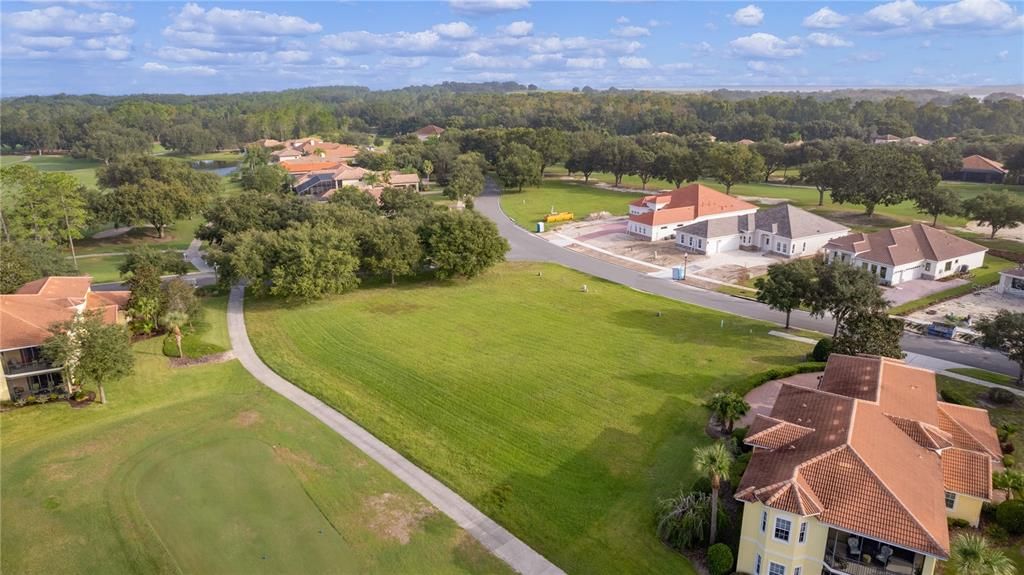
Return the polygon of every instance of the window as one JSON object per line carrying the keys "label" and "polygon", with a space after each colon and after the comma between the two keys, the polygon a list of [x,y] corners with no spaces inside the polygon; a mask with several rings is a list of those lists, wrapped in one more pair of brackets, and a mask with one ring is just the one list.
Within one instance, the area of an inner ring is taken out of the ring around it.
{"label": "window", "polygon": [[951,492],[946,491],[945,494],[945,505],[947,509],[953,509],[955,505],[956,499],[956,494]]}
{"label": "window", "polygon": [[755,575],[760,575],[761,572],[762,558],[760,554],[759,553],[756,557],[755,566]]}
{"label": "window", "polygon": [[1024,290],[1024,278],[1020,278],[1012,277],[1010,286],[1012,290]]}
{"label": "window", "polygon": [[794,570],[794,575],[801,575],[802,569],[801,567],[795,567]]}
{"label": "window", "polygon": [[931,264],[930,262],[926,262],[924,267],[925,271],[931,271]]}
{"label": "window", "polygon": [[805,252],[807,248],[806,247],[807,245],[805,241],[802,245],[802,249],[801,252]]}
{"label": "window", "polygon": [[697,240],[697,245],[698,249],[702,248],[702,240],[700,239]]}
{"label": "window", "polygon": [[887,268],[883,266],[883,267],[880,268],[880,276],[881,278],[885,278],[887,274]]}
{"label": "window", "polygon": [[782,250],[781,242],[776,241],[776,251],[781,252]]}
{"label": "window", "polygon": [[769,566],[768,575],[785,575],[785,571],[786,571],[784,566],[773,562],[770,562]]}
{"label": "window", "polygon": [[952,267],[952,261],[947,261],[945,266],[944,271],[950,271]]}
{"label": "window", "polygon": [[870,269],[871,273],[874,274],[877,272],[878,266],[875,264],[871,264]]}
{"label": "window", "polygon": [[[806,541],[807,527],[807,522],[801,522],[800,529],[798,539],[799,543],[803,543]],[[794,575],[799,575],[798,573]]]}
{"label": "window", "polygon": [[778,540],[788,542],[790,537],[791,528],[792,524],[789,520],[777,517],[775,523],[774,534],[774,538]]}
{"label": "window", "polygon": [[693,236],[688,236],[688,243],[691,247],[693,244]]}
{"label": "window", "polygon": [[762,513],[761,520],[760,529],[762,533],[766,531],[767,521],[767,511],[763,511]]}

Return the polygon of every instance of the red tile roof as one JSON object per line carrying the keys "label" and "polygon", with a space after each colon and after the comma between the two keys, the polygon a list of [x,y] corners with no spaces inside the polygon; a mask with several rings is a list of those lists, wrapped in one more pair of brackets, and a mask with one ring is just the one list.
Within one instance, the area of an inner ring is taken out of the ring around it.
{"label": "red tile roof", "polygon": [[979,155],[972,155],[962,159],[962,170],[967,171],[980,171],[997,172],[1005,174],[1009,171],[1000,163]]}
{"label": "red tile roof", "polygon": [[73,318],[78,312],[78,306],[85,304],[84,308],[101,310],[105,321],[112,323],[117,321],[117,311],[126,305],[129,292],[106,292],[102,295],[90,290],[91,278],[87,276],[53,276],[26,283],[13,294],[0,295],[0,349],[15,349],[40,345],[51,335],[49,329],[53,324]]}
{"label": "red tile roof", "polygon": [[417,135],[424,136],[437,136],[443,133],[445,130],[442,128],[432,124],[430,124],[421,128],[415,132]]}
{"label": "red tile roof", "polygon": [[948,408],[936,399],[935,373],[907,366],[902,361],[885,358],[832,354],[817,390],[783,384],[770,416],[756,418],[746,442],[756,448],[735,496],[742,501],[756,501],[800,515],[818,515],[821,521],[897,545],[941,557],[948,556],[949,544],[943,494],[945,489],[984,498],[990,497],[992,460],[999,455],[995,433],[984,410]]}
{"label": "red tile roof", "polygon": [[326,161],[316,158],[315,161],[302,160],[284,161],[279,164],[287,171],[291,173],[302,173],[325,170],[334,170],[341,166],[339,162]]}
{"label": "red tile roof", "polygon": [[660,209],[629,216],[629,220],[648,225],[657,225],[688,222],[703,217],[749,210],[756,210],[756,206],[708,187],[701,184],[692,184],[665,194],[647,196],[630,203],[635,206],[641,206],[654,202],[665,206]]}

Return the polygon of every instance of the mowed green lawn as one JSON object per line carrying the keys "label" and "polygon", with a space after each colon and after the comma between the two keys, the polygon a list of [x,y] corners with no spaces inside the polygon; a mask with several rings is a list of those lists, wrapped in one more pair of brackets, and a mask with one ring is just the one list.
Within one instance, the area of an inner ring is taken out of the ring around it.
{"label": "mowed green lawn", "polygon": [[[136,344],[136,376],[108,385],[108,405],[71,410],[66,403],[28,407],[3,414],[0,502],[0,571],[7,573],[400,573],[500,573],[511,572],[480,545],[403,484],[311,416],[254,381],[237,361],[173,370],[160,352],[161,337]],[[223,300],[215,304],[224,313]]]}
{"label": "mowed green lawn", "polygon": [[[83,185],[90,187],[96,187],[97,183],[95,169],[100,166],[101,162],[88,159],[78,159],[67,156],[40,156],[32,155],[26,163],[31,166],[45,172],[63,171],[72,175]],[[6,166],[17,162],[22,156],[5,156],[2,165]]]}
{"label": "mowed green lawn", "polygon": [[692,448],[710,442],[703,431],[709,415],[702,404],[714,391],[739,386],[753,373],[802,360],[809,346],[766,335],[772,326],[656,297],[553,265],[508,262],[471,281],[408,284],[392,288],[368,288],[308,305],[289,305],[277,300],[247,301],[246,326],[259,354],[273,369],[351,417],[450,486],[569,573],[694,573],[684,558],[663,546],[653,533],[656,501],[693,482]]}

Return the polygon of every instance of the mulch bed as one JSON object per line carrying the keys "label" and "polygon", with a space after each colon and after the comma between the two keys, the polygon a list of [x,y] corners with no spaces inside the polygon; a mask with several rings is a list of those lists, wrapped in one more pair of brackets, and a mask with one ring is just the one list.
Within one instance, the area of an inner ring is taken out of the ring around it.
{"label": "mulch bed", "polygon": [[208,355],[197,358],[169,358],[171,368],[180,368],[227,362],[235,358],[233,351],[229,351]]}
{"label": "mulch bed", "polygon": [[92,391],[86,392],[86,397],[80,400],[77,400],[72,397],[67,400],[70,407],[76,409],[82,408],[86,407],[94,402],[96,398],[96,393]]}

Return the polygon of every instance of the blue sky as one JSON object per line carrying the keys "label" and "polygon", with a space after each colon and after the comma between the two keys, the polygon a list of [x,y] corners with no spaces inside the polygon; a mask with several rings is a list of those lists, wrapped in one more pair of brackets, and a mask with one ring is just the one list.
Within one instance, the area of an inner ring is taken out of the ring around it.
{"label": "blue sky", "polygon": [[440,2],[96,2],[82,0],[59,2],[3,2],[0,85],[3,96],[58,93],[231,92],[342,84],[387,88],[444,81],[514,80],[556,90],[580,86],[629,88],[1003,85],[1024,83],[1024,7],[1021,2],[994,0],[855,2],[549,2],[534,0],[451,0]]}

